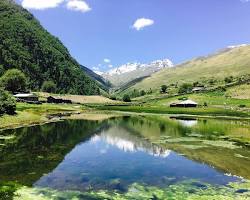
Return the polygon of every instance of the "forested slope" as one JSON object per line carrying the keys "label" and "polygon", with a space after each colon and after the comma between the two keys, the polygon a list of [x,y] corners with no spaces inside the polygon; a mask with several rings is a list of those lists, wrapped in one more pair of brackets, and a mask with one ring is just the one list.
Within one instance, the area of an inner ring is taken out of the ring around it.
{"label": "forested slope", "polygon": [[13,68],[18,68],[27,75],[29,88],[33,90],[39,90],[44,82],[50,80],[56,84],[57,92],[60,93],[83,94],[98,94],[100,89],[98,83],[87,75],[81,68],[77,61],[72,58],[67,49],[60,41],[59,39],[53,36],[44,29],[31,13],[16,4],[11,0],[0,0],[0,68],[3,71]]}

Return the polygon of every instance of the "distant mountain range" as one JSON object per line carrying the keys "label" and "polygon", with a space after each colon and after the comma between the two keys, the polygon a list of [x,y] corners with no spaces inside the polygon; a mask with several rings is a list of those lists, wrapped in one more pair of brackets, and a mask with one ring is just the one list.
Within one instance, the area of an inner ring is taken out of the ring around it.
{"label": "distant mountain range", "polygon": [[114,87],[120,87],[127,84],[132,81],[146,77],[150,76],[155,73],[165,68],[171,68],[174,66],[172,62],[168,59],[163,59],[165,60],[157,60],[152,62],[148,64],[134,63],[128,63],[118,67],[110,70],[110,71],[104,73],[100,72],[95,72],[97,73],[110,82],[113,86]]}

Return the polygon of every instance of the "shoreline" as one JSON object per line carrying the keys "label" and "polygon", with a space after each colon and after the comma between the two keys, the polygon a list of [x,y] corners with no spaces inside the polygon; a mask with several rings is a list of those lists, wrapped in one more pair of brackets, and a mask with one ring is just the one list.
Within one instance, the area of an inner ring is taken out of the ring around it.
{"label": "shoreline", "polygon": [[[42,115],[40,120],[33,120],[35,121],[29,120],[29,122],[22,123],[24,122],[16,123],[9,123],[8,125],[4,126],[0,126],[0,132],[3,131],[12,129],[16,129],[25,127],[29,127],[41,125],[58,122],[62,120],[66,120],[68,119],[72,120],[76,119],[86,119],[85,117],[81,118],[81,116],[79,115],[108,115],[112,116],[117,115],[137,115],[148,116],[146,115],[164,116],[177,118],[179,117],[189,119],[195,118],[200,119],[211,119],[232,120],[250,120],[250,117],[227,116],[222,116],[204,115],[182,114],[162,113],[146,112],[126,111],[118,110],[114,110],[92,109],[90,110],[83,110],[67,111],[52,113],[45,113]],[[99,119],[91,119],[94,120],[101,120]],[[13,116],[7,116],[11,118]],[[76,116],[80,116],[80,117],[74,117]],[[1,116],[0,119],[1,121]]]}

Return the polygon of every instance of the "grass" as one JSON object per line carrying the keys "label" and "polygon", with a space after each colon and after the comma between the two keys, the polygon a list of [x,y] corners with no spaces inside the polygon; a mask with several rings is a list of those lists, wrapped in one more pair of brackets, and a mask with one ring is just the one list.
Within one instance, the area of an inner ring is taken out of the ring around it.
{"label": "grass", "polygon": [[[145,98],[137,98],[134,102],[134,104],[129,104],[121,106],[116,105],[110,106],[109,105],[96,107],[99,109],[106,110],[113,110],[131,112],[146,113],[169,114],[199,115],[206,116],[216,116],[239,117],[245,117],[250,118],[250,103],[249,99],[239,99],[227,97],[226,92],[210,92],[208,93],[199,93],[184,95],[173,97],[167,97],[166,95],[156,96],[152,95]],[[181,101],[177,99],[180,99],[184,97],[190,99],[198,103],[200,107],[194,108],[171,108],[170,105],[171,103]],[[207,106],[203,106],[206,102]]]}
{"label": "grass", "polygon": [[250,99],[250,84],[244,84],[242,85],[230,88],[226,93],[226,95],[236,99]]}
{"label": "grass", "polygon": [[50,96],[57,97],[55,98],[60,98],[70,100],[75,103],[88,104],[102,104],[111,103],[113,104],[117,102],[103,96],[94,96],[76,95],[71,95],[67,94],[63,95],[57,94],[51,94],[42,92],[38,92],[37,95],[41,98],[45,99]]}
{"label": "grass", "polygon": [[145,113],[167,114],[175,114],[192,115],[199,116],[197,115],[204,116],[213,116],[232,117],[244,117],[248,118],[250,117],[250,113],[248,112],[238,111],[229,109],[219,108],[204,107],[196,108],[172,108],[165,106],[156,106],[152,107],[144,106],[100,106],[95,108],[105,110],[111,110],[128,112]]}
{"label": "grass", "polygon": [[36,105],[23,103],[19,103],[18,102],[17,107],[16,115],[4,115],[0,117],[0,129],[8,128],[12,128],[20,126],[36,124],[44,123],[50,121],[47,117],[47,115],[55,114],[65,112],[75,112],[83,109],[83,107],[82,106],[71,104],[73,105],[67,105],[61,104],[63,105],[53,104],[48,104]]}
{"label": "grass", "polygon": [[226,96],[224,93],[220,92],[215,92],[211,93],[207,93],[193,94],[178,96],[179,97],[166,98],[159,100],[155,100],[157,101],[152,100],[149,104],[151,105],[160,106],[169,106],[170,103],[178,101],[178,98],[186,97],[195,101],[200,105],[204,105],[205,101],[210,107],[221,107],[225,108],[227,107],[239,108],[240,105],[244,105],[248,108],[250,108],[250,103],[249,99],[239,99],[227,97]]}

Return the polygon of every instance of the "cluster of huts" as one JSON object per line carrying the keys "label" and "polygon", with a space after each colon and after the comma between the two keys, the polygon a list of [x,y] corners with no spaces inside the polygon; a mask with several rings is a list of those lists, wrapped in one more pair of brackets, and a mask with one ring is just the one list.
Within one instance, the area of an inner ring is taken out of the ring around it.
{"label": "cluster of huts", "polygon": [[[40,101],[37,95],[30,93],[24,93],[22,94],[18,94],[14,95],[14,96],[18,102],[24,102],[34,104],[40,104],[44,102]],[[191,100],[184,100],[184,101],[172,103],[171,102],[170,107],[180,107],[184,108],[193,107],[197,107],[198,105],[199,104]],[[56,98],[51,96],[49,96],[45,102],[46,103],[64,104],[72,104],[72,101],[70,100],[60,98]]]}
{"label": "cluster of huts", "polygon": [[39,99],[37,95],[30,93],[22,93],[18,94],[14,95],[14,96],[18,102],[23,102],[33,104],[40,104],[44,102],[47,103],[64,104],[72,104],[72,101],[70,100],[59,98],[55,98],[51,96],[50,95],[47,99],[47,101],[39,101]]}

